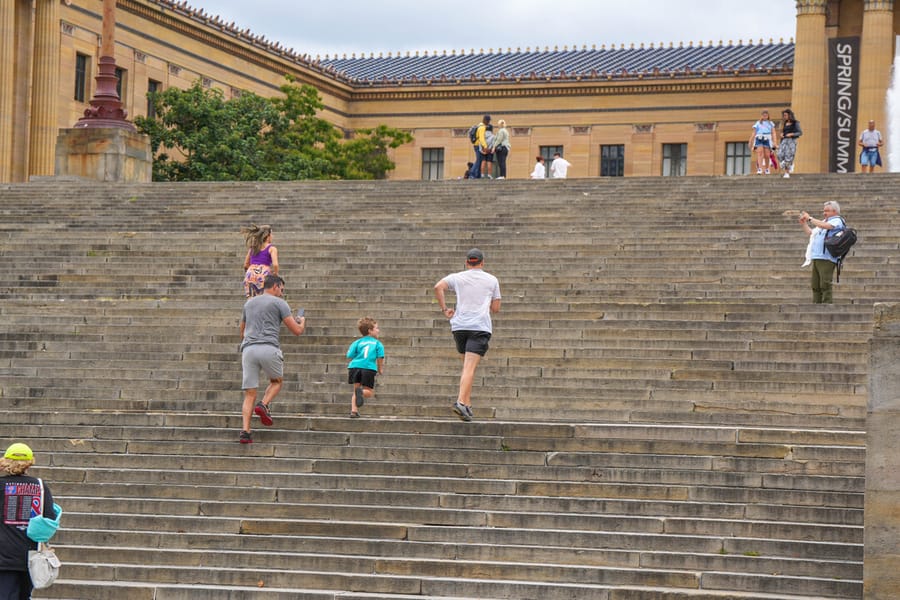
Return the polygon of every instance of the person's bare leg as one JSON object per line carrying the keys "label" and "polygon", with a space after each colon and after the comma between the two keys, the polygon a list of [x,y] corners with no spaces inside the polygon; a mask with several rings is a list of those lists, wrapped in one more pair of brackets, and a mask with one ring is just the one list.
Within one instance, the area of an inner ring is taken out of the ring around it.
{"label": "person's bare leg", "polygon": [[267,408],[270,403],[279,393],[283,385],[283,379],[279,378],[277,379],[270,379],[269,385],[267,387],[263,397],[262,402]]}
{"label": "person's bare leg", "polygon": [[244,398],[242,408],[242,430],[249,432],[250,428],[251,419],[257,396],[257,390],[255,389],[248,389],[244,391]]}
{"label": "person's bare leg", "polygon": [[476,369],[481,359],[481,355],[474,353],[466,352],[463,357],[463,365],[460,380],[458,398],[458,402],[468,407],[471,407],[471,393]]}

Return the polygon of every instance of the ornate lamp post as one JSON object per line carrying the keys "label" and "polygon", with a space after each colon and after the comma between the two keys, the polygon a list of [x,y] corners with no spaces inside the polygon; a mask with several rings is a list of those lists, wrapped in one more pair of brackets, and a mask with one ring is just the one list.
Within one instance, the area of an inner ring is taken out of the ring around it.
{"label": "ornate lamp post", "polygon": [[116,0],[103,0],[101,48],[96,81],[96,91],[90,102],[90,107],[86,109],[83,117],[75,124],[73,128],[118,128],[136,131],[135,125],[126,120],[127,113],[123,108],[117,90],[116,64],[114,56],[115,52],[115,22]]}

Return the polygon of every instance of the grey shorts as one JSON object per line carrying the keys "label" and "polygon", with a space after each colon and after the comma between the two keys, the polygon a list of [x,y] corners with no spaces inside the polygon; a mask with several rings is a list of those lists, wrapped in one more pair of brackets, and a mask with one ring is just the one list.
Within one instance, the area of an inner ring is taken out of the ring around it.
{"label": "grey shorts", "polygon": [[283,375],[283,354],[280,348],[267,344],[254,344],[244,348],[242,352],[242,365],[243,369],[242,390],[259,388],[259,373],[261,369],[271,379],[281,379]]}

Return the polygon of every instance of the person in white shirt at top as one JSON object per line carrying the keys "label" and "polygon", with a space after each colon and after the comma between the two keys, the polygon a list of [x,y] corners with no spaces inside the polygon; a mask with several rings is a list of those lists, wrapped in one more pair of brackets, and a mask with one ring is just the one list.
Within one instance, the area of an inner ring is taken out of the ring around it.
{"label": "person in white shirt at top", "polygon": [[875,127],[875,121],[871,119],[868,123],[868,128],[861,133],[859,140],[859,145],[862,149],[860,153],[860,163],[862,167],[862,172],[873,173],[875,166],[882,166],[879,148],[883,145],[883,141],[882,134]]}
{"label": "person in white shirt at top", "polygon": [[571,164],[566,159],[562,158],[559,152],[555,152],[553,156],[554,157],[550,167],[550,177],[564,179],[567,177],[567,171]]}
{"label": "person in white shirt at top", "polygon": [[[471,393],[476,369],[482,357],[486,354],[492,333],[491,314],[499,312],[501,300],[499,282],[496,277],[484,271],[484,254],[477,248],[471,248],[466,256],[466,270],[448,275],[435,284],[434,293],[442,313],[449,320],[457,351],[464,358],[457,399],[452,410],[464,421],[471,421],[474,415],[471,406]],[[455,309],[447,306],[445,295],[448,290],[456,295]]]}
{"label": "person in white shirt at top", "polygon": [[544,158],[540,156],[536,156],[536,163],[534,168],[530,176],[531,179],[546,179],[546,170]]}

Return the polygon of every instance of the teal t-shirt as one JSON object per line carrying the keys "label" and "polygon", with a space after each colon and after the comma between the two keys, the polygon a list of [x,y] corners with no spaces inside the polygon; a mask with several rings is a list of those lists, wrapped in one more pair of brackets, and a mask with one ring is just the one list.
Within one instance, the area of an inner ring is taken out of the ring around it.
{"label": "teal t-shirt", "polygon": [[348,368],[357,368],[366,369],[377,371],[377,359],[385,357],[383,344],[376,338],[369,336],[365,336],[354,341],[350,346],[347,352],[347,358],[351,359]]}

